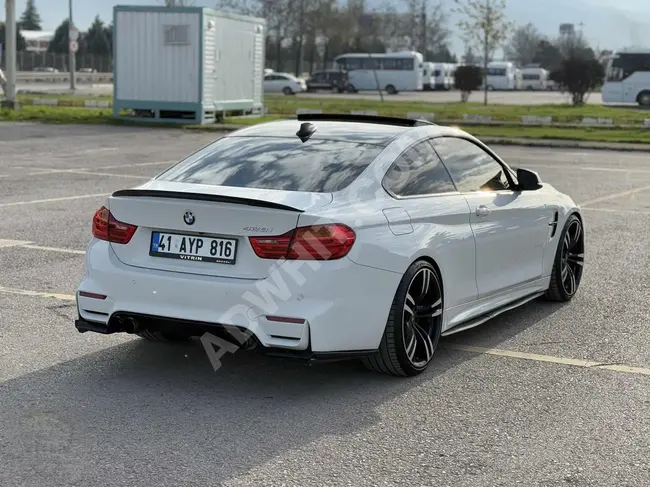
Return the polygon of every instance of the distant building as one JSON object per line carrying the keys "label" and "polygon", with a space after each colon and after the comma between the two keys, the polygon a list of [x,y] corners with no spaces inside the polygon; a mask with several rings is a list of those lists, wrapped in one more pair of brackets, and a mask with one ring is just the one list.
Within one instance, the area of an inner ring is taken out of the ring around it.
{"label": "distant building", "polygon": [[20,33],[26,42],[26,51],[31,52],[46,52],[50,43],[54,37],[54,32],[48,31],[43,31],[21,30]]}
{"label": "distant building", "polygon": [[562,36],[571,36],[575,35],[575,25],[571,23],[564,23],[559,25],[559,34]]}

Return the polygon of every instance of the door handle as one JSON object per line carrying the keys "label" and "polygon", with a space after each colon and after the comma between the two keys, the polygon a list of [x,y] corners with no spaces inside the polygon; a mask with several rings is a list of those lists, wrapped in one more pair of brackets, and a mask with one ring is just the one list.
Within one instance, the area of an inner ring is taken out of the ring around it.
{"label": "door handle", "polygon": [[476,215],[479,217],[486,217],[488,216],[490,212],[489,208],[483,205],[481,205],[476,208]]}

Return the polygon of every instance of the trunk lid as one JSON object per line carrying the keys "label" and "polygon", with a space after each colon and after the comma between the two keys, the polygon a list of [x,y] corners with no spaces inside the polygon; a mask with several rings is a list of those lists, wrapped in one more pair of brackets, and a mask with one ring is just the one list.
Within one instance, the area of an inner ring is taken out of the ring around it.
{"label": "trunk lid", "polygon": [[248,240],[249,236],[279,236],[296,228],[299,216],[302,212],[322,207],[332,202],[332,193],[310,193],[216,186],[159,181],[153,180],[139,187],[114,193],[108,200],[108,207],[113,217],[122,222],[138,226],[137,230],[128,244],[110,244],[120,261],[129,266],[184,273],[247,279],[261,279],[267,277],[276,261],[257,257]]}

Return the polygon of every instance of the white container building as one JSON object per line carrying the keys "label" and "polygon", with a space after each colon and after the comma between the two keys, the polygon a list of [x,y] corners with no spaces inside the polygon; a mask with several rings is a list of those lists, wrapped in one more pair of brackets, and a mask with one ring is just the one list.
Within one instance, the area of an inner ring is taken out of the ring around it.
{"label": "white container building", "polygon": [[151,121],[205,124],[221,118],[228,112],[263,113],[263,87],[265,52],[265,20],[226,13],[199,7],[173,7],[115,6],[114,11],[114,59],[113,63],[114,97],[114,117],[121,118],[146,117]]}

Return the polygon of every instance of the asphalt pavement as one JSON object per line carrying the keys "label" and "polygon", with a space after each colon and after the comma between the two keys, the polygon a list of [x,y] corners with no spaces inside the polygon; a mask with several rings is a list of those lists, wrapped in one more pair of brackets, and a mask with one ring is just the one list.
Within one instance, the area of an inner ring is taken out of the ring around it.
{"label": "asphalt pavement", "polygon": [[0,485],[7,486],[258,486],[390,485],[475,487],[510,486],[650,486],[650,332],[648,304],[650,300],[650,165],[646,154],[601,151],[497,147],[497,151],[515,166],[528,167],[583,206],[586,223],[586,267],[580,291],[570,304],[560,305],[537,300],[467,332],[443,339],[432,369],[415,379],[399,379],[370,373],[354,362],[308,366],[240,351],[223,358],[223,367],[215,372],[200,344],[176,345],[155,344],[125,335],[77,334],[73,293],[82,272],[93,212],[103,204],[107,193],[139,184],[219,135],[158,129],[0,124],[0,453]]}

